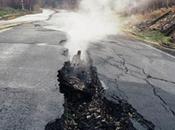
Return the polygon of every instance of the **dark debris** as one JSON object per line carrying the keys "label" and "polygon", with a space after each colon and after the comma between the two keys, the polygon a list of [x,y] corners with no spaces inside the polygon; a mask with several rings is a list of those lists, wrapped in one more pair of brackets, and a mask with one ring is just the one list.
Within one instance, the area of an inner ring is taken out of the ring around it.
{"label": "dark debris", "polygon": [[66,62],[64,66],[58,73],[58,80],[60,83],[60,92],[64,94],[65,101],[64,106],[64,113],[61,118],[47,124],[44,130],[137,130],[132,123],[131,119],[132,119],[138,122],[145,128],[149,130],[154,130],[154,125],[149,121],[145,119],[129,104],[125,101],[119,98],[120,97],[115,97],[115,101],[109,100],[104,96],[105,92],[98,77],[96,68],[92,66],[82,66],[76,67],[72,66],[70,62]]}

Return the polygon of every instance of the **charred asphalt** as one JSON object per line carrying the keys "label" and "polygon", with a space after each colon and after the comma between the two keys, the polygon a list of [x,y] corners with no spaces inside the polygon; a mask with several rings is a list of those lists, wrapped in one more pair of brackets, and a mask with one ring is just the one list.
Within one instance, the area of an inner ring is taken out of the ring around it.
{"label": "charred asphalt", "polygon": [[[62,116],[63,110],[64,96],[60,93],[57,78],[57,71],[63,66],[64,62],[68,60],[68,56],[64,55],[65,49],[62,44],[66,39],[64,32],[47,29],[43,27],[48,25],[46,21],[32,23],[24,24],[7,31],[0,33],[0,130],[43,130],[48,123]],[[126,100],[140,114],[147,120],[154,124],[156,130],[175,130],[175,69],[175,58],[163,52],[153,48],[139,41],[128,38],[127,36],[110,36],[105,39],[95,43],[91,43],[88,52],[93,61],[93,65],[97,67],[99,77],[106,89],[106,96],[107,98],[117,102],[118,97],[123,100]],[[137,123],[135,123],[137,129],[144,129]]]}

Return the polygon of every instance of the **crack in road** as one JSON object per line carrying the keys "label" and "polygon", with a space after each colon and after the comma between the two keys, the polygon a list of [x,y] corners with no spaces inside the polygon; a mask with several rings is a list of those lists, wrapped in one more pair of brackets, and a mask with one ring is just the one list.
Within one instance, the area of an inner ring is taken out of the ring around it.
{"label": "crack in road", "polygon": [[168,104],[163,98],[163,96],[162,98],[160,94],[157,94],[159,93],[155,90],[157,90],[157,87],[152,84],[149,80],[149,79],[153,79],[162,81],[170,83],[175,84],[175,82],[164,79],[159,78],[151,76],[151,75],[146,73],[144,69],[134,65],[136,67],[141,70],[142,70],[142,71],[146,78],[142,80],[145,80],[148,85],[152,87],[153,93],[163,104],[161,104],[165,109],[167,112],[171,112],[174,117],[175,115],[175,111],[171,109],[171,108]]}
{"label": "crack in road", "polygon": [[[120,78],[116,79],[115,80],[116,87],[120,94],[122,93],[126,99],[126,100],[129,99],[125,92],[124,91],[120,89],[118,82],[118,79]],[[121,96],[122,96],[122,95],[121,94]]]}
{"label": "crack in road", "polygon": [[158,80],[169,83],[175,84],[175,82],[173,81],[172,81],[165,79],[156,77],[149,74],[145,72],[145,71],[142,67],[141,69],[143,73],[146,77],[147,79],[151,79]]}
{"label": "crack in road", "polygon": [[[112,49],[115,54],[120,60],[120,61],[114,59],[114,57],[109,56],[108,55],[105,59],[100,57],[101,61],[103,61],[101,65],[103,65],[107,64],[112,66],[120,70],[125,73],[123,73],[119,74],[117,78],[116,80],[115,78],[115,83],[117,87],[117,89],[119,92],[119,93],[121,92],[125,94],[126,96],[125,92],[123,92],[120,88],[119,90],[119,86],[118,82],[120,78],[120,76],[124,75],[124,74],[132,76],[143,80],[152,88],[154,96],[158,98],[162,103],[163,104],[161,104],[166,111],[170,113],[174,116],[175,116],[175,111],[171,108],[163,97],[159,94],[158,95],[157,88],[157,87],[152,84],[149,80],[151,79],[158,80],[163,82],[172,83],[170,84],[175,84],[175,82],[173,81],[172,81],[165,79],[156,77],[151,75],[147,73],[146,73],[144,69],[140,67],[130,63],[127,63],[123,55],[122,54],[118,54],[114,49]],[[138,70],[139,71],[135,71],[128,68],[128,66],[131,66]],[[116,63],[112,63],[109,61],[113,60]],[[127,99],[129,98],[126,95]]]}
{"label": "crack in road", "polygon": [[173,81],[172,81],[165,79],[156,77],[146,73],[144,69],[135,65],[131,64],[132,63],[128,63],[124,60],[126,59],[121,55],[123,54],[118,54],[115,52],[116,51],[112,49],[116,55],[122,59],[123,62],[123,66],[127,69],[125,70],[132,71],[128,69],[127,65],[130,65],[138,69],[142,70],[143,74],[149,79],[161,80],[159,81],[161,81],[170,83],[175,84],[175,82]]}
{"label": "crack in road", "polygon": [[[84,78],[80,77],[82,71],[79,67],[76,71],[75,68],[71,67],[70,63],[66,62],[63,68],[58,71],[58,79],[60,88],[60,92],[64,94],[65,103],[64,104],[64,112],[62,116],[54,121],[50,122],[46,125],[45,130],[51,130],[60,129],[58,130],[67,129],[71,129],[69,130],[76,129],[74,130],[81,129],[85,128],[90,130],[91,129],[122,129],[120,130],[131,129],[136,130],[138,126],[134,126],[135,121],[141,127],[150,130],[154,130],[155,126],[152,122],[146,119],[130,104],[124,99],[122,99],[116,95],[109,96],[109,100],[105,95],[105,91],[98,77],[98,73],[96,68],[92,66],[89,70],[87,68],[83,71],[87,71]],[[114,79],[113,83],[118,84],[116,79]],[[85,88],[81,88],[83,82]],[[121,92],[123,91],[118,88]],[[105,75],[100,75],[107,77]],[[76,78],[71,78],[74,76]],[[111,79],[109,78],[109,79],[111,83]],[[75,84],[76,81],[76,86]]]}
{"label": "crack in road", "polygon": [[122,54],[118,54],[117,56],[121,59],[121,62],[124,68],[125,75],[126,74],[127,74],[129,70],[127,66],[126,67],[126,62],[124,56],[123,58]]}
{"label": "crack in road", "polygon": [[120,97],[126,100],[128,99],[128,97],[125,92],[121,89],[120,88],[118,83],[119,79],[119,74],[116,79],[112,79],[100,73],[97,74],[101,77],[103,78],[101,79],[107,79],[107,81],[111,81],[109,82],[115,84],[115,86],[117,89]]}
{"label": "crack in road", "polygon": [[155,90],[157,90],[157,87],[150,83],[149,79],[153,79],[162,81],[170,83],[175,84],[175,82],[164,79],[159,78],[151,76],[151,75],[146,73],[144,69],[137,66],[138,69],[139,67],[140,71],[141,69],[146,78],[142,80],[145,80],[148,85],[152,87],[153,91],[153,93],[157,98],[158,96],[158,98],[163,104],[162,105],[165,109],[166,111],[171,112],[172,115],[175,116],[175,111],[171,109],[171,108],[168,104],[163,98],[163,96],[162,98],[160,94],[157,94],[159,93]]}
{"label": "crack in road", "polygon": [[160,99],[160,100],[163,104],[162,105],[165,109],[167,112],[171,112],[174,117],[175,115],[175,113],[164,99],[160,96],[156,90],[158,90],[155,88],[157,87],[152,84],[146,79],[145,80],[149,86],[151,86],[153,90],[153,94]]}

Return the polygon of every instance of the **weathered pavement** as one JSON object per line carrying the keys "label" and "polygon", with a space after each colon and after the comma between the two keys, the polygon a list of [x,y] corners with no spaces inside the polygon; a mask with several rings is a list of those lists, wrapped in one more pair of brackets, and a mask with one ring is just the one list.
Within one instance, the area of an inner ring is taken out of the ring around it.
{"label": "weathered pavement", "polygon": [[[58,70],[68,58],[62,55],[64,48],[58,42],[66,38],[63,32],[46,29],[43,26],[48,26],[46,21],[41,22],[36,22],[19,26],[7,31],[0,33],[0,130],[43,130],[46,124],[50,121],[57,118],[57,116],[61,116],[63,109],[62,105],[63,101],[63,97],[59,92],[56,76]],[[130,39],[123,36],[112,36],[107,39],[96,43],[92,43],[88,50],[94,62],[98,69],[99,76],[108,89],[107,90],[107,96],[113,98],[116,96],[126,99],[141,114],[148,120],[155,124],[156,129],[169,130],[175,130],[175,69],[175,58],[150,47],[141,42]]]}
{"label": "weathered pavement", "polygon": [[61,55],[63,48],[60,46],[58,46],[59,41],[65,38],[63,33],[58,31],[52,31],[41,28],[38,24],[36,25],[31,23],[20,26],[8,31],[4,32],[0,34],[0,130],[43,130],[45,126],[49,121],[54,119],[63,112],[62,104],[64,101],[63,96],[59,92],[57,84],[57,70],[62,67],[63,64],[66,59],[67,58]]}
{"label": "weathered pavement", "polygon": [[174,130],[175,128],[175,76],[174,72],[175,68],[175,58],[151,47],[147,46],[143,43],[120,36],[114,37],[111,36],[106,40],[101,41],[97,43],[90,47],[89,52],[94,62],[98,69],[99,74],[101,78],[106,85],[108,89],[107,96],[114,98],[116,95],[125,99],[130,103],[139,111],[144,117],[155,124],[156,129],[165,130]]}

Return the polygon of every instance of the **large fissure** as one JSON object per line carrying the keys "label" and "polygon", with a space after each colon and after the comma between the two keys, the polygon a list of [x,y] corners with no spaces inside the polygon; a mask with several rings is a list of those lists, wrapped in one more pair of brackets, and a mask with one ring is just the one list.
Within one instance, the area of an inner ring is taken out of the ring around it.
{"label": "large fissure", "polygon": [[46,125],[45,130],[137,130],[133,123],[133,120],[137,122],[146,129],[151,130],[155,127],[153,123],[147,120],[140,114],[125,100],[121,99],[116,96],[112,98],[116,100],[109,100],[109,98],[105,97],[105,91],[99,79],[96,67],[89,65],[74,66],[69,62],[65,62],[65,63],[62,69],[58,71],[58,79],[60,88],[60,92],[64,94],[65,101],[63,107],[64,105],[64,112],[62,116],[54,121],[50,122]]}

